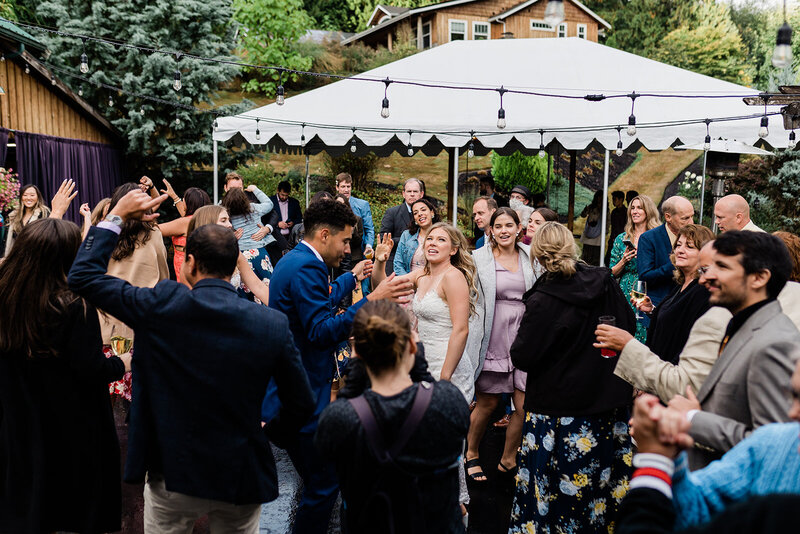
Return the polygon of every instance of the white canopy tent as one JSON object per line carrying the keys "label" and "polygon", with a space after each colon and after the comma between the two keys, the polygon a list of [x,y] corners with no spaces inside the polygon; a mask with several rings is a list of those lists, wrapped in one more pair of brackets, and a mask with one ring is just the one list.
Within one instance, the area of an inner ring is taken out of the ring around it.
{"label": "white canopy tent", "polygon": [[[517,150],[536,154],[541,146],[557,144],[568,150],[584,150],[591,146],[604,151],[615,150],[620,139],[625,150],[636,150],[642,146],[653,152],[677,145],[703,143],[707,130],[704,119],[712,119],[708,129],[713,138],[732,138],[750,145],[760,142],[768,148],[786,147],[788,140],[780,118],[772,117],[769,135],[763,139],[758,136],[761,108],[748,106],[741,99],[759,92],[578,38],[454,41],[347,79],[286,99],[284,105],[271,104],[234,116],[220,118],[213,136],[216,156],[217,142],[265,144],[273,150],[304,150],[307,155],[325,151],[335,156],[351,148],[355,139],[356,153],[406,154],[408,147],[432,156],[448,149],[452,159],[453,187],[457,187],[457,157],[472,141],[475,153],[484,154],[493,149],[503,155]],[[502,100],[508,127],[498,129],[499,87],[538,94],[505,93]],[[638,94],[633,107],[638,129],[633,137],[626,134],[632,99],[624,95]],[[380,114],[385,88],[390,104],[390,117],[382,118]],[[386,79],[427,85],[376,83]],[[601,101],[586,100],[586,95],[605,95]],[[777,106],[768,106],[769,113],[777,113]],[[486,90],[457,89],[475,86]]]}

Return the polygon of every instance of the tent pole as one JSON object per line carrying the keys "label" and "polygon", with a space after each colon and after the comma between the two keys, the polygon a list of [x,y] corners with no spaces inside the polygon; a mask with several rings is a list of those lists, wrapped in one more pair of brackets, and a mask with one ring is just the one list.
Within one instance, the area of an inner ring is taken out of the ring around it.
{"label": "tent pole", "polygon": [[310,202],[310,185],[309,162],[310,158],[307,152],[305,158],[305,204],[307,209]]}
{"label": "tent pole", "polygon": [[703,224],[704,204],[704,199],[706,176],[706,171],[707,157],[708,151],[704,149],[703,164],[703,170],[701,182],[701,188],[700,211],[699,224],[701,225]]}
{"label": "tent pole", "polygon": [[453,172],[452,176],[453,182],[453,202],[452,221],[453,226],[457,228],[458,202],[458,189],[459,167],[459,148],[455,146],[452,150],[451,157],[453,164]]}
{"label": "tent pole", "polygon": [[600,260],[600,267],[604,266],[606,243],[607,213],[608,209],[609,163],[609,150],[605,149],[605,156],[604,171],[603,194],[602,206],[601,227]]}
{"label": "tent pole", "polygon": [[550,203],[550,198],[551,176],[551,169],[552,171],[551,158],[549,151],[546,156],[547,158],[547,170],[546,193],[546,203],[549,207]]}
{"label": "tent pole", "polygon": [[570,150],[569,185],[568,210],[567,221],[567,226],[570,231],[574,231],[575,203],[576,164],[577,156],[577,150]]}
{"label": "tent pole", "polygon": [[215,206],[219,201],[219,191],[218,187],[219,183],[218,156],[218,141],[213,139],[213,199]]}

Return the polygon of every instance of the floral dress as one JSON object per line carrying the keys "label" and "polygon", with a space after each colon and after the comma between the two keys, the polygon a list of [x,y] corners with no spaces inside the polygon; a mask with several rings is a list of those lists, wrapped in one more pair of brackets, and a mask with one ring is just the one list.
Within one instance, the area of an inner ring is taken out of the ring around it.
{"label": "floral dress", "polygon": [[525,419],[509,534],[557,534],[612,533],[618,508],[627,491],[632,470],[632,451],[627,421],[629,413],[626,408],[618,408],[605,413],[578,417],[559,417],[528,412]]}
{"label": "floral dress", "polygon": [[[629,299],[632,290],[633,290],[638,279],[638,271],[636,258],[632,258],[625,266],[621,274],[618,278],[621,289],[624,295]],[[626,250],[623,240],[626,238],[624,232],[615,238],[611,253],[610,267],[614,266],[621,261],[622,257]],[[647,335],[647,328],[649,321],[646,317],[642,319],[637,319],[635,338],[645,344]],[[635,306],[629,301],[631,308],[636,312]]]}

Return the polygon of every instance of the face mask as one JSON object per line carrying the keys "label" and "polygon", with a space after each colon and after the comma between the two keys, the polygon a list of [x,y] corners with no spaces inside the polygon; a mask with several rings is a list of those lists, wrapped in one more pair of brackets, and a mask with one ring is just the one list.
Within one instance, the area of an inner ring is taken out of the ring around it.
{"label": "face mask", "polygon": [[524,205],[523,201],[517,198],[511,198],[509,201],[509,207],[515,211],[524,206]]}

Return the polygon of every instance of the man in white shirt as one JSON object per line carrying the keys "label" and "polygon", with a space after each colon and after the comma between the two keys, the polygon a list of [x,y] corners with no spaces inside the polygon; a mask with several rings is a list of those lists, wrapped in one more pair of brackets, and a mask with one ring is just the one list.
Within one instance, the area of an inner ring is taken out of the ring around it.
{"label": "man in white shirt", "polygon": [[715,223],[721,232],[732,230],[764,231],[754,224],[750,218],[750,209],[746,200],[741,196],[737,194],[731,194],[720,198],[714,206]]}

